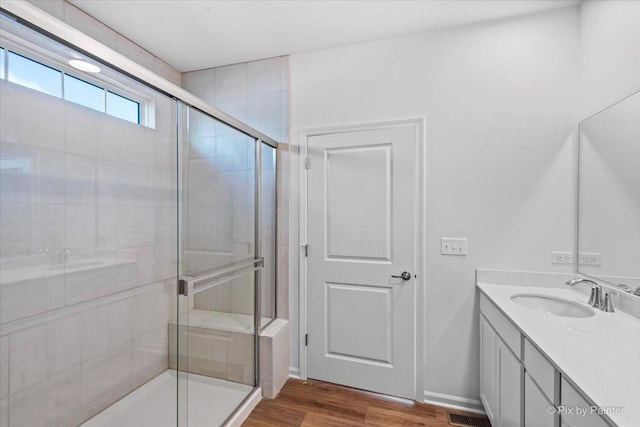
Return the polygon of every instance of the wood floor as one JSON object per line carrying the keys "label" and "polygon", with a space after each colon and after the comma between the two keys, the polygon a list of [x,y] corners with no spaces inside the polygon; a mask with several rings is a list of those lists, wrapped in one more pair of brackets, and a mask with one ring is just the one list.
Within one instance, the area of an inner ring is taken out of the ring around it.
{"label": "wood floor", "polygon": [[[289,379],[276,399],[272,400],[262,400],[244,423],[242,427],[289,426],[316,427],[349,427],[362,426],[375,427],[411,426],[449,427],[446,409],[421,403],[407,401],[373,393],[313,380],[304,381]],[[458,411],[450,411],[455,413],[464,414]]]}

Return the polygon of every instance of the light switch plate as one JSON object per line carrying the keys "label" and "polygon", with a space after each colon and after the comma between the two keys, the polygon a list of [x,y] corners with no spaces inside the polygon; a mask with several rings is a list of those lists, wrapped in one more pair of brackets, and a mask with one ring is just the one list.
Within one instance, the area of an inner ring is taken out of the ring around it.
{"label": "light switch plate", "polygon": [[467,256],[467,238],[441,238],[441,255],[448,255]]}

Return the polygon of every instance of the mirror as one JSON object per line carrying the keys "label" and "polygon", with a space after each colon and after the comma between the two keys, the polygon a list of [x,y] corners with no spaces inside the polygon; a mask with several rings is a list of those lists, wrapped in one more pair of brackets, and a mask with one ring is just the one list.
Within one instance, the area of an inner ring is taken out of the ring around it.
{"label": "mirror", "polygon": [[623,284],[635,290],[640,286],[640,91],[581,122],[579,136],[578,249],[577,272],[617,285]]}

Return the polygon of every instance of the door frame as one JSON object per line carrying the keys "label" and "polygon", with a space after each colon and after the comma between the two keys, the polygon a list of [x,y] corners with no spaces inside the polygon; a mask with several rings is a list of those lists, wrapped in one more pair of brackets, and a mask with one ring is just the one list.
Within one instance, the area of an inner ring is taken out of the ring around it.
{"label": "door frame", "polygon": [[310,137],[331,134],[381,129],[393,127],[415,127],[416,161],[414,204],[414,227],[419,237],[415,240],[414,255],[414,263],[416,270],[414,309],[414,376],[414,400],[424,402],[424,336],[425,328],[424,319],[425,295],[424,288],[425,284],[424,275],[426,268],[426,231],[425,227],[426,201],[426,165],[425,122],[424,118],[400,120],[328,127],[301,130],[299,134],[299,229],[299,277],[299,332],[298,337],[299,375],[300,379],[306,380],[308,372],[308,348],[305,342],[308,326],[307,286],[308,286],[307,269],[308,258],[304,256],[304,245],[308,243],[307,224],[308,181],[306,163]]}

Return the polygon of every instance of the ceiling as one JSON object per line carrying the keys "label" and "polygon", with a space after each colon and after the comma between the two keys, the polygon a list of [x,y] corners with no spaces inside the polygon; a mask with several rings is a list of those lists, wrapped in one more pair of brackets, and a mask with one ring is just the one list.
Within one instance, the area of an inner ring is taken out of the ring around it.
{"label": "ceiling", "polygon": [[457,0],[390,1],[384,0],[300,1],[258,0],[250,1],[206,0],[68,0],[74,4],[182,72],[289,54],[293,54],[398,36],[451,26],[467,24],[554,9],[579,4],[579,0]]}

